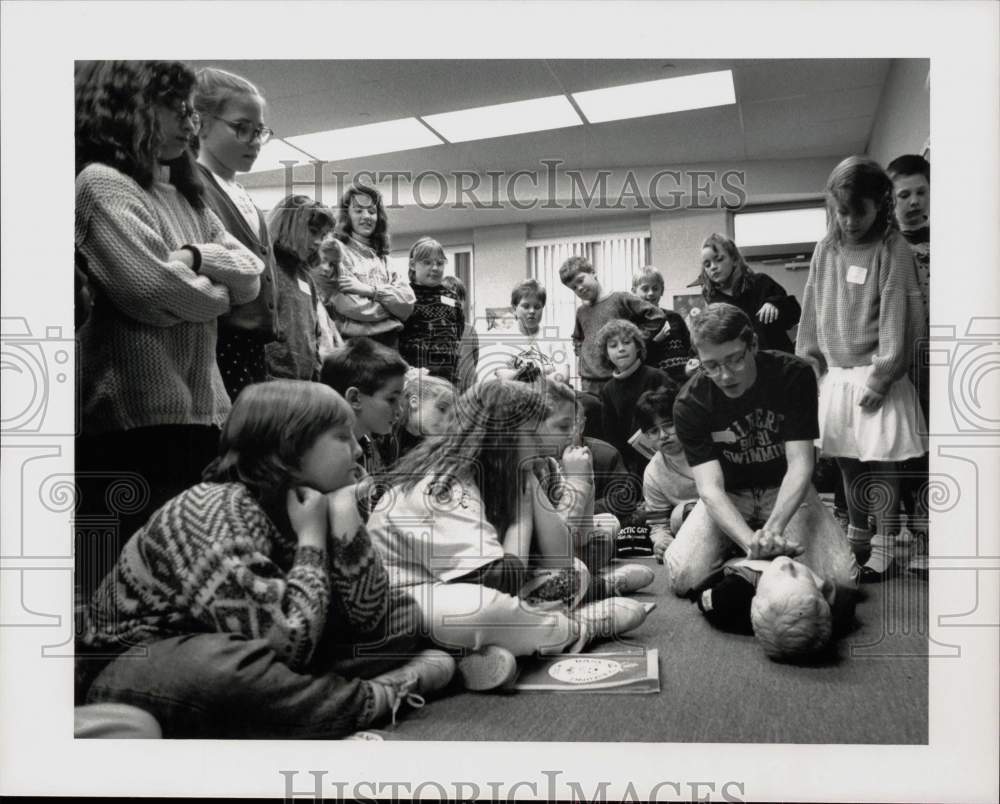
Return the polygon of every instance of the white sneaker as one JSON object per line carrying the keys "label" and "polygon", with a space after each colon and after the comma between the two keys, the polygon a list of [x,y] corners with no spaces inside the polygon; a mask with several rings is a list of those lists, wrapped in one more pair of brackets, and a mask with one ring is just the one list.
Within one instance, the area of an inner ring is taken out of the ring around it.
{"label": "white sneaker", "polygon": [[607,639],[622,635],[639,627],[656,604],[652,603],[643,603],[626,597],[610,597],[580,606],[572,615],[580,624],[580,637],[567,652],[578,652],[593,640],[600,639]]}
{"label": "white sneaker", "polygon": [[425,697],[447,686],[454,674],[456,666],[455,660],[446,652],[436,649],[427,649],[418,654],[404,665],[368,680],[376,696],[376,704],[372,721],[380,720],[387,714],[391,716],[391,723],[395,725],[398,712],[404,702],[413,708],[422,708],[426,703]]}
{"label": "white sneaker", "polygon": [[651,584],[655,578],[655,574],[652,568],[642,564],[632,563],[614,566],[599,573],[600,577],[605,578],[614,589],[617,595],[629,594],[640,590]]}
{"label": "white sneaker", "polygon": [[458,669],[466,689],[473,691],[484,691],[511,687],[518,674],[518,664],[515,656],[508,649],[495,645],[489,645],[479,651],[471,653],[458,662]]}

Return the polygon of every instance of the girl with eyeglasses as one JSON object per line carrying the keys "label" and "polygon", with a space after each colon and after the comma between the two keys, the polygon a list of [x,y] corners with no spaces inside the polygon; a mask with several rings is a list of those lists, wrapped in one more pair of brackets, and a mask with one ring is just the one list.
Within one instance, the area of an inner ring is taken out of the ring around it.
{"label": "girl with eyeglasses", "polygon": [[264,261],[266,267],[261,279],[261,291],[255,299],[230,311],[219,319],[217,359],[227,391],[233,400],[247,384],[267,380],[266,345],[281,339],[278,311],[278,286],[268,228],[263,214],[255,205],[247,192],[235,179],[236,174],[251,171],[263,144],[269,140],[273,132],[263,124],[265,101],[256,86],[240,76],[214,67],[198,70],[193,102],[197,115],[197,159],[209,206],[219,217],[229,232]]}
{"label": "girl with eyeglasses", "polygon": [[[183,63],[158,61],[78,61],[75,73],[76,136],[75,243],[95,300],[91,314],[78,333],[79,363],[78,405],[81,433],[76,445],[78,480],[82,489],[79,514],[116,514],[118,538],[125,540],[160,504],[193,483],[214,454],[220,429],[231,407],[216,361],[216,318],[258,296],[262,261],[231,235],[204,202],[202,184],[188,143],[196,130],[191,102],[195,74]],[[107,559],[81,553],[88,575]]]}

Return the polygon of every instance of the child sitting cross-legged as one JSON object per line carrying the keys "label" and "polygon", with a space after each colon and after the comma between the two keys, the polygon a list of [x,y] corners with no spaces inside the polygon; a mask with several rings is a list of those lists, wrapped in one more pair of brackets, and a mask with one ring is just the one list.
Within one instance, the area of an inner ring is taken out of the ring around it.
{"label": "child sitting cross-legged", "polygon": [[580,531],[574,538],[576,556],[583,560],[591,574],[590,599],[639,591],[653,582],[655,576],[651,568],[641,564],[612,564],[617,533],[621,522],[633,513],[639,500],[639,487],[625,467],[619,454],[611,445],[598,439],[583,437],[583,411],[573,390],[567,384],[547,378],[544,382],[545,396],[545,412],[536,434],[536,441],[547,462],[549,495],[569,526]]}
{"label": "child sitting cross-legged", "polygon": [[643,480],[643,494],[654,554],[661,563],[666,549],[672,541],[687,508],[697,502],[698,494],[693,472],[687,461],[673,422],[673,404],[679,389],[675,383],[668,381],[663,387],[642,393],[635,406],[635,417],[637,425],[647,439],[656,445],[657,451],[645,469]]}
{"label": "child sitting cross-legged", "polygon": [[344,397],[354,412],[354,432],[362,448],[362,465],[369,474],[378,476],[384,468],[385,460],[381,450],[399,416],[399,407],[403,394],[404,380],[408,366],[396,351],[370,338],[358,337],[347,341],[344,347],[329,354],[324,360],[320,374],[321,382],[331,387]]}
{"label": "child sitting cross-legged", "polygon": [[105,579],[93,599],[78,670],[85,703],[116,702],[140,707],[155,716],[165,737],[230,738],[338,738],[394,718],[401,703],[422,705],[422,697],[447,685],[454,672],[454,660],[441,650],[423,650],[411,635],[418,616],[412,599],[391,589],[385,568],[360,518],[355,500],[360,448],[353,434],[354,416],[346,402],[329,387],[305,381],[279,380],[246,387],[235,402],[221,434],[218,456],[206,469],[201,482],[165,503],[128,541],[115,568]]}
{"label": "child sitting cross-legged", "polygon": [[458,426],[444,440],[423,443],[402,459],[386,482],[388,488],[372,512],[368,527],[388,569],[391,583],[419,600],[423,627],[438,644],[467,651],[458,668],[468,689],[479,690],[509,687],[517,673],[516,656],[580,650],[595,638],[621,634],[638,627],[646,617],[647,607],[629,598],[612,597],[576,608],[589,586],[589,571],[574,555],[574,534],[548,499],[536,475],[540,454],[536,432],[545,410],[543,394],[530,386],[516,381],[493,380],[478,384],[461,396],[456,407]]}
{"label": "child sitting cross-legged", "polygon": [[456,397],[454,386],[446,380],[430,375],[426,369],[415,369],[411,368],[405,376],[400,416],[393,428],[393,433],[389,450],[389,464],[394,464],[427,438],[437,438],[448,434],[453,428]]}

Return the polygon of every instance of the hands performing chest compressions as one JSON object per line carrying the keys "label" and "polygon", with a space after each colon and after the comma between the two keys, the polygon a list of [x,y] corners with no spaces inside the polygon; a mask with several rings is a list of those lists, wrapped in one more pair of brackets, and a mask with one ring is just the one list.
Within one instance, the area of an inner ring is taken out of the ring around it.
{"label": "hands performing chest compressions", "polygon": [[[811,481],[814,463],[813,441],[818,435],[816,379],[807,363],[787,354],[758,349],[751,321],[738,307],[723,303],[709,305],[692,325],[692,340],[700,360],[700,370],[681,391],[674,405],[674,422],[697,485],[699,500],[663,556],[674,594],[696,598],[731,559],[750,560],[787,557],[804,568],[801,577],[817,580],[808,586],[818,602],[827,599],[826,627],[820,628],[821,643],[830,637],[829,619],[846,618],[852,609],[859,571],[843,532],[820,501]],[[764,644],[763,629],[771,640],[764,646],[771,658],[789,658],[820,647],[815,640],[782,642],[783,630],[801,630],[789,607],[756,606],[765,621],[769,611],[774,617],[760,629],[757,617],[753,627]],[[754,573],[741,568],[742,576],[755,586],[762,573],[757,561]],[[749,611],[752,590],[745,602]]]}

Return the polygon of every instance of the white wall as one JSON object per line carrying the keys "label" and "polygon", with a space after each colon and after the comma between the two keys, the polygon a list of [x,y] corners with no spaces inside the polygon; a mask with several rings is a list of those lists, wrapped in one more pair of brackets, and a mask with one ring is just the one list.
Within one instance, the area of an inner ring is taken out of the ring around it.
{"label": "white wall", "polygon": [[930,135],[929,59],[894,59],[891,64],[872,131],[867,153],[884,166],[900,154],[920,154]]}

